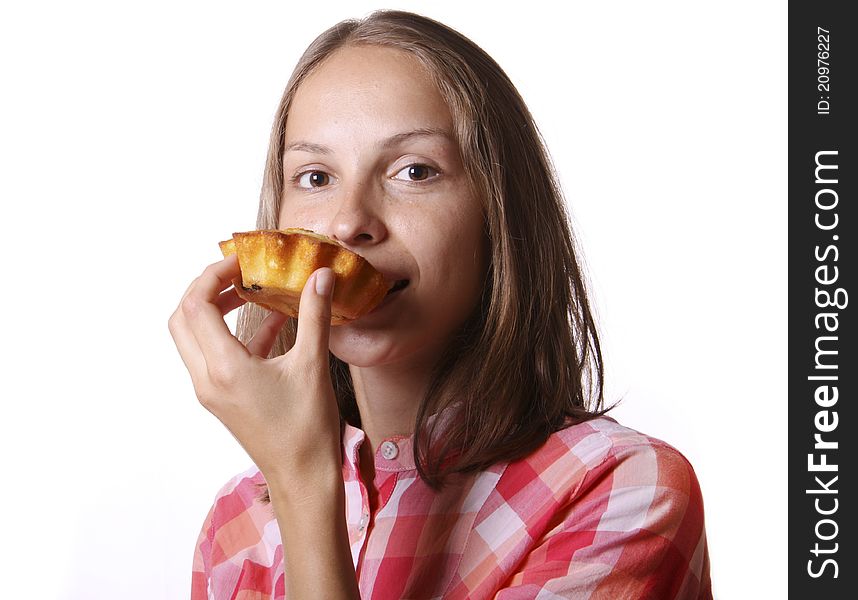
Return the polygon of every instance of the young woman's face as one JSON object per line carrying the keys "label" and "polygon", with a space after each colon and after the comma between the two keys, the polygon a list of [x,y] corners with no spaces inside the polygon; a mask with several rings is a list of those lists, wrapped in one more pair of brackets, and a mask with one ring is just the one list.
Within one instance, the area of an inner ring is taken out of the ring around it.
{"label": "young woman's face", "polygon": [[289,112],[285,134],[284,187],[279,227],[304,227],[328,235],[370,261],[396,287],[374,311],[351,323],[331,329],[331,350],[339,359],[356,366],[373,366],[401,362],[403,366],[435,360],[478,303],[487,267],[481,204],[469,189],[453,131],[452,115],[433,82],[414,58],[398,50],[375,47],[352,47],[339,50],[319,66],[298,88]]}

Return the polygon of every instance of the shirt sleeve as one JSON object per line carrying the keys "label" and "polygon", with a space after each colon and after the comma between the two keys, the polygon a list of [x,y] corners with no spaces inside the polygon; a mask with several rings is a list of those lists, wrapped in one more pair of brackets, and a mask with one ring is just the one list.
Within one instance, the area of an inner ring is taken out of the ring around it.
{"label": "shirt sleeve", "polygon": [[[253,501],[256,491],[255,483],[262,480],[257,468],[253,467],[230,479],[216,494],[203,524],[195,546],[192,569],[191,600],[204,600],[231,597],[240,569],[230,563],[231,556],[225,555],[223,543],[235,537],[228,527],[229,522],[235,518],[244,514]],[[240,531],[251,531],[252,527],[240,527],[247,524],[247,518],[238,522]]]}
{"label": "shirt sleeve", "polygon": [[558,523],[535,545],[496,596],[495,600],[511,600],[529,598],[622,599],[627,600],[646,599],[707,600],[712,598],[701,492],[692,467],[678,451],[660,441],[616,449],[588,473],[556,519]]}
{"label": "shirt sleeve", "polygon": [[214,504],[209,511],[205,519],[196,543],[193,557],[192,574],[191,600],[208,600],[208,592],[209,582],[211,578],[211,555],[212,525],[215,506]]}

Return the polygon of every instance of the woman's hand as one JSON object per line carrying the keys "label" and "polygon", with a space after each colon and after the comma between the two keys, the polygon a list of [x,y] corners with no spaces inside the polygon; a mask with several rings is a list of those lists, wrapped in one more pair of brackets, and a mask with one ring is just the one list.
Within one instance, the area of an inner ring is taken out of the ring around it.
{"label": "woman's hand", "polygon": [[283,356],[266,359],[287,317],[275,312],[269,314],[246,347],[231,334],[222,317],[245,302],[230,287],[232,280],[241,275],[235,255],[207,267],[201,276],[191,284],[169,322],[169,328],[203,406],[220,419],[252,458],[267,482],[284,549],[285,570],[290,598],[359,598],[345,519],[345,502],[341,468],[339,413],[330,377],[328,351],[334,274],[329,268],[319,269],[310,277],[303,290],[295,346]]}
{"label": "woman's hand", "polygon": [[340,424],[337,405],[330,377],[328,351],[332,291],[335,277],[330,269],[319,269],[309,279],[302,292],[296,343],[284,356],[266,359],[287,317],[277,312],[271,312],[246,347],[231,334],[222,317],[245,302],[230,287],[232,280],[241,275],[235,255],[208,267],[189,287],[169,322],[169,328],[181,356],[191,376],[199,401],[225,425],[250,456],[272,489],[310,492],[314,480],[341,483]]}

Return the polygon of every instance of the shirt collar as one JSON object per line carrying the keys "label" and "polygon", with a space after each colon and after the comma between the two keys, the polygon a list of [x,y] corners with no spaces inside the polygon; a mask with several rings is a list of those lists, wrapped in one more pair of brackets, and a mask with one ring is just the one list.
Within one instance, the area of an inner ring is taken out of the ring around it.
{"label": "shirt collar", "polygon": [[[395,436],[382,440],[375,449],[375,471],[402,471],[415,470],[413,451],[413,435],[411,436]],[[346,423],[344,428],[343,435],[344,466],[355,472],[359,472],[358,466],[360,462],[359,449],[367,437],[363,430]]]}
{"label": "shirt collar", "polygon": [[[393,436],[380,441],[375,450],[375,471],[405,471],[416,470],[413,447],[414,439],[413,434],[409,436]],[[346,422],[344,426],[342,439],[343,445],[344,466],[355,473],[359,472],[360,461],[359,452],[360,445],[365,441],[366,435],[362,429],[355,427]],[[437,418],[441,418],[438,426],[441,431],[445,429],[451,418],[455,416],[456,409],[460,403],[456,402],[439,413],[428,418],[430,426]]]}

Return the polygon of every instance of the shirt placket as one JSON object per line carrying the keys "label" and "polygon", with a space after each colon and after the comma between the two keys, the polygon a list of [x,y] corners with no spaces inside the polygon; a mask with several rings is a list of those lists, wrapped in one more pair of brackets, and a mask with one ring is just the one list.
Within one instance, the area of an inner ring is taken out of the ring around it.
{"label": "shirt placket", "polygon": [[396,487],[399,473],[411,469],[410,460],[403,460],[402,446],[407,445],[407,438],[398,437],[385,440],[377,447],[375,455],[375,474],[374,485],[379,495],[375,514],[372,514],[369,499],[369,493],[360,475],[357,448],[353,457],[357,486],[360,491],[360,511],[357,519],[352,547],[356,571],[359,575],[362,563],[376,516],[384,509]]}

